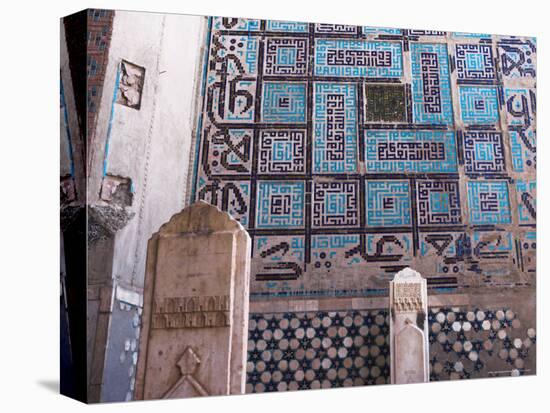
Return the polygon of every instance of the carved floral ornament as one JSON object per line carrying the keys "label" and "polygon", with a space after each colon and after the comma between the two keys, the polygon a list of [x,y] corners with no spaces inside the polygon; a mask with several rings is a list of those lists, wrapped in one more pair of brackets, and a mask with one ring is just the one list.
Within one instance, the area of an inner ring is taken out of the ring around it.
{"label": "carved floral ornament", "polygon": [[419,273],[409,268],[406,268],[398,273],[397,273],[391,285],[393,296],[393,301],[392,305],[395,312],[413,312],[422,311],[423,307],[423,279]]}
{"label": "carved floral ornament", "polygon": [[423,307],[421,288],[421,284],[417,283],[397,283],[393,285],[393,303],[395,311],[402,312],[406,312],[421,311]]}

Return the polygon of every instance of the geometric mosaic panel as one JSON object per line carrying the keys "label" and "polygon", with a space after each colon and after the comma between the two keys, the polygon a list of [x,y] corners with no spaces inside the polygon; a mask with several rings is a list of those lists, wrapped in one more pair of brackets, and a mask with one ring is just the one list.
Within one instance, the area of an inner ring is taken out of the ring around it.
{"label": "geometric mosaic panel", "polygon": [[457,181],[429,180],[417,180],[418,225],[448,225],[461,223],[461,214],[459,189]]}
{"label": "geometric mosaic panel", "polygon": [[382,78],[398,78],[403,75],[402,58],[402,45],[398,42],[372,42],[361,40],[318,39],[315,43],[315,68],[314,72],[316,76],[336,76]]}
{"label": "geometric mosaic panel", "polygon": [[305,173],[305,142],[306,130],[261,130],[260,135],[258,169],[258,173],[265,174],[278,174],[301,173]]}
{"label": "geometric mosaic panel", "polygon": [[[193,199],[202,198],[226,210],[247,227],[252,239],[251,298],[263,311],[250,313],[247,373],[247,393],[385,383],[389,382],[388,311],[350,309],[356,298],[388,296],[388,283],[399,270],[410,265],[427,278],[429,293],[444,302],[451,295],[534,285],[536,254],[536,43],[534,39],[470,33],[248,19],[214,18],[210,27],[202,89],[202,111],[196,136],[198,152]],[[536,338],[533,329],[508,308],[478,308],[441,308],[429,310],[430,348],[430,380],[441,380],[530,373]],[[281,300],[320,300],[322,310],[297,313],[280,307]]]}
{"label": "geometric mosaic panel", "polygon": [[263,95],[262,118],[263,122],[298,123],[305,123],[306,91],[306,83],[265,82],[263,86]]}
{"label": "geometric mosaic panel", "polygon": [[[276,313],[250,313],[248,325],[248,337],[246,393],[254,393],[359,386],[390,383],[389,318],[387,310],[368,310],[323,311]],[[536,329],[529,321],[522,320],[516,312],[509,308],[483,309],[472,307],[431,307],[428,312],[430,381],[450,380],[500,376],[518,376],[532,373],[530,368],[537,341]]]}
{"label": "geometric mosaic panel", "polygon": [[534,91],[530,89],[520,88],[506,88],[504,91],[504,98],[506,103],[507,117],[507,121],[508,125],[514,127],[521,126],[526,127],[531,126],[534,124],[536,112],[536,100]]}
{"label": "geometric mosaic panel", "polygon": [[492,87],[479,86],[460,86],[459,93],[461,114],[461,118],[464,123],[470,125],[474,124],[479,125],[491,125],[499,122],[499,108],[497,92],[496,88]]}
{"label": "geometric mosaic panel", "polygon": [[[514,252],[513,245],[512,233],[500,231],[473,231],[471,234],[471,243],[473,251],[473,257],[482,260],[486,259],[495,262],[507,263]],[[503,268],[504,271],[508,270]]]}
{"label": "geometric mosaic panel", "polygon": [[536,231],[525,231],[520,234],[520,239],[518,243],[520,247],[519,251],[521,256],[521,260],[520,263],[522,268],[526,273],[530,273],[534,275],[536,272],[536,262],[537,236]]}
{"label": "geometric mosaic panel", "polygon": [[362,26],[362,32],[366,35],[371,34],[397,35],[401,35],[402,33],[402,29],[394,28],[370,27],[372,26]]}
{"label": "geometric mosaic panel", "polygon": [[225,63],[227,74],[231,76],[244,75],[253,75],[257,73],[257,64],[259,43],[256,37],[249,35],[242,35],[233,34],[229,35],[220,35],[215,38],[217,44],[214,48],[215,55],[218,60],[215,65],[216,69],[220,68],[222,62]]}
{"label": "geometric mosaic panel", "polygon": [[526,328],[515,312],[510,309],[505,308],[493,310],[484,309],[448,308],[431,308],[428,313],[430,352],[430,381],[465,379],[493,376],[516,376],[533,373],[526,368],[527,362],[530,352],[534,350],[536,342],[536,333],[534,328],[530,326]]}
{"label": "geometric mosaic panel", "polygon": [[519,225],[535,225],[536,221],[536,180],[525,180],[521,179],[516,181],[517,205]]}
{"label": "geometric mosaic panel", "polygon": [[193,199],[203,198],[230,212],[248,229],[253,240],[252,286],[251,298],[261,300],[276,297],[329,297],[387,295],[387,280],[408,264],[430,274],[429,287],[434,294],[474,289],[481,285],[529,285],[534,270],[531,243],[521,241],[535,228],[536,108],[536,40],[486,34],[249,19],[215,18],[211,20],[202,88],[203,108],[198,123]]}
{"label": "geometric mosaic panel", "polygon": [[444,173],[457,172],[456,147],[454,132],[426,131],[389,131],[367,130],[365,138],[365,159],[367,172],[394,173],[412,172],[417,173]]}
{"label": "geometric mosaic panel", "polygon": [[[311,243],[311,264],[310,273],[314,276],[325,280],[324,283],[334,288],[336,296],[351,296],[363,294],[370,290],[360,280],[365,278],[366,269],[383,277],[393,272],[386,267],[404,265],[412,261],[412,242],[410,234],[391,234],[387,233],[375,234],[367,234],[363,237],[359,234],[346,233],[348,234],[313,235]],[[346,273],[345,277],[339,276],[335,277],[331,275],[332,271],[336,274]],[[364,241],[365,249],[361,249]]]}
{"label": "geometric mosaic panel", "polygon": [[510,208],[508,190],[508,185],[506,181],[470,181],[468,184],[468,198],[470,222],[475,225],[490,224],[506,224],[511,222]]}
{"label": "geometric mosaic panel", "polygon": [[355,172],[357,168],[357,123],[356,86],[352,84],[315,83],[315,90],[314,135],[313,153],[314,157],[314,173],[336,173]]}
{"label": "geometric mosaic panel", "polygon": [[213,27],[216,29],[225,30],[248,31],[258,31],[260,28],[260,21],[252,19],[233,18],[217,17],[213,17]]}
{"label": "geometric mosaic panel", "polygon": [[366,184],[367,218],[367,226],[380,227],[407,226],[411,224],[410,189],[409,181],[403,180],[381,181],[375,180],[368,180]]}
{"label": "geometric mosaic panel", "polygon": [[209,154],[211,174],[215,175],[226,174],[250,174],[251,170],[251,144],[253,134],[251,130],[233,129],[219,131],[212,135],[208,141],[210,143],[209,150]]}
{"label": "geometric mosaic panel", "polygon": [[371,310],[367,311],[311,312],[260,314],[250,314],[248,336],[247,393],[357,386],[375,384],[384,384],[389,382],[389,347],[388,336],[389,326],[387,310]]}
{"label": "geometric mosaic panel", "polygon": [[467,285],[471,288],[482,286],[510,286],[517,278],[515,269],[518,264],[517,258],[518,254],[516,241],[512,232],[497,230],[479,230],[475,229],[457,232],[448,231],[442,232],[426,232],[420,234],[420,253],[423,258],[418,265],[418,269],[428,276],[428,286],[432,294],[439,292],[455,292]]}
{"label": "geometric mosaic panel", "polygon": [[535,39],[525,40],[514,38],[508,39],[504,39],[498,42],[498,50],[503,76],[510,79],[519,78],[536,78],[536,44]]}
{"label": "geometric mosaic panel", "polygon": [[285,75],[289,76],[296,75],[303,75],[307,74],[307,39],[299,38],[295,39],[281,38],[267,38],[266,42],[264,72],[265,75]]}
{"label": "geometric mosaic panel", "polygon": [[420,262],[418,270],[427,275],[431,294],[438,292],[455,292],[461,283],[458,275],[466,273],[466,261],[469,260],[469,251],[471,251],[471,239],[467,233],[449,231],[441,232],[426,232],[420,233],[420,246],[419,251],[420,255],[423,259]]}
{"label": "geometric mosaic panel", "polygon": [[313,200],[312,225],[319,228],[326,227],[356,227],[359,222],[358,203],[357,205],[358,195],[358,182],[349,181],[347,182],[314,182]]}
{"label": "geometric mosaic panel", "polygon": [[[206,89],[205,94],[208,98],[205,103],[205,110],[209,120],[214,123],[241,123],[253,121],[256,111],[254,97],[256,92],[257,58],[258,60],[259,40],[253,35],[230,35],[217,33],[212,35],[211,59],[209,64],[210,74],[205,80]],[[210,126],[205,124],[206,129]]]}
{"label": "geometric mosaic panel", "polygon": [[510,143],[512,158],[513,169],[517,172],[524,172],[529,169],[534,170],[536,167],[536,138],[534,130],[531,128],[525,129],[521,128],[517,130],[509,130]]}
{"label": "geometric mosaic panel", "polygon": [[258,187],[258,192],[256,214],[256,228],[263,228],[300,227],[304,226],[304,185],[303,181],[282,182],[278,181],[260,181]]}
{"label": "geometric mosaic panel", "polygon": [[367,259],[369,263],[379,263],[390,278],[394,276],[394,271],[391,267],[387,268],[389,263],[406,266],[412,261],[413,253],[413,241],[410,233],[397,233],[387,233],[367,234],[365,238],[366,240],[366,247]]}
{"label": "geometric mosaic panel", "polygon": [[421,36],[435,36],[439,37],[443,36],[447,36],[447,32],[446,31],[426,30],[421,30],[407,29],[404,31],[414,39],[418,39]]}
{"label": "geometric mosaic panel", "polygon": [[410,45],[411,51],[413,107],[414,122],[419,123],[440,124],[451,125],[453,122],[453,111],[451,97],[451,91],[449,78],[450,74],[448,61],[447,46],[444,44],[432,44],[414,43]]}
{"label": "geometric mosaic panel", "polygon": [[279,32],[302,33],[307,33],[309,29],[309,24],[300,22],[286,21],[268,20],[266,23],[266,31]]}
{"label": "geometric mosaic panel", "polygon": [[459,38],[480,39],[491,39],[491,35],[490,34],[480,33],[458,32],[452,32],[451,35],[454,38]]}
{"label": "geometric mosaic panel", "polygon": [[496,78],[496,74],[491,45],[489,44],[457,44],[455,47],[456,55],[455,53],[456,62],[457,76],[459,80],[480,81],[493,80]]}
{"label": "geometric mosaic panel", "polygon": [[321,23],[319,24],[315,24],[315,32],[320,34],[329,33],[345,33],[356,34],[358,27],[353,25],[331,24],[325,24]]}
{"label": "geometric mosaic panel", "polygon": [[288,282],[288,280],[296,280],[301,277],[304,269],[304,255],[305,249],[303,236],[254,236],[253,241],[252,270],[255,275],[251,282],[253,285],[255,281],[284,282]]}
{"label": "geometric mosaic panel", "polygon": [[201,177],[198,182],[197,198],[216,206],[222,210],[226,211],[246,228],[248,227],[249,221],[250,184],[248,181],[228,181],[224,182],[217,180],[208,181]]}
{"label": "geometric mosaic panel", "polygon": [[338,266],[349,268],[362,263],[362,258],[360,254],[353,254],[360,243],[360,237],[356,234],[347,234],[343,235],[314,235],[312,238],[311,251],[313,268],[329,272],[334,269],[338,270]]}
{"label": "geometric mosaic panel", "polygon": [[502,134],[498,132],[473,131],[463,132],[464,144],[465,173],[470,174],[480,174],[505,172],[504,147],[503,148]]}

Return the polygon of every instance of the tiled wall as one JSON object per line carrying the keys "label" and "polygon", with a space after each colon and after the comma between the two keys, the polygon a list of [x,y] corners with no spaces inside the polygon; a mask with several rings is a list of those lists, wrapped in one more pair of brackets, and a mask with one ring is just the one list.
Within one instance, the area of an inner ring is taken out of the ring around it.
{"label": "tiled wall", "polygon": [[251,299],[260,300],[271,297],[328,297],[386,295],[388,280],[400,269],[409,265],[428,277],[430,294],[471,291],[483,286],[533,286],[535,266],[536,64],[536,39],[478,34],[223,18],[211,18],[203,75],[202,106],[197,137],[199,149],[193,199],[204,199],[231,213],[247,228],[253,238]]}
{"label": "tiled wall", "polygon": [[[262,314],[250,314],[247,373],[247,392],[263,392],[341,387],[390,383],[389,323],[387,310],[350,310],[334,312],[321,311]],[[452,307],[448,308],[430,308],[428,316],[430,352],[430,381],[534,374],[536,335],[534,319],[524,318],[509,308],[486,309],[482,310],[474,307]]]}
{"label": "tiled wall", "polygon": [[[536,39],[481,34],[223,18],[213,17],[210,23],[202,86],[202,112],[198,120],[196,170],[193,199],[205,199],[233,215],[247,228],[252,238],[251,300],[263,311],[252,311],[250,319],[247,392],[259,392],[388,383],[390,377],[387,310],[338,306],[321,311],[282,310],[275,300],[342,300],[346,297],[386,297],[389,280],[402,268],[410,266],[427,278],[430,296],[440,296],[441,308],[430,308],[430,380],[485,377],[535,373],[535,310],[518,314],[525,304],[511,298],[507,307],[488,303],[492,294],[532,291],[535,285],[536,223]],[[465,296],[469,305],[453,307],[446,295]]]}

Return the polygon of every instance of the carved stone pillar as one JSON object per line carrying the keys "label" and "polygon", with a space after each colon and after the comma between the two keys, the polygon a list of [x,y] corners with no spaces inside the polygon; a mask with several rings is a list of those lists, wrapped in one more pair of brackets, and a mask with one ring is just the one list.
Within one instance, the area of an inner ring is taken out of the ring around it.
{"label": "carved stone pillar", "polygon": [[242,226],[228,215],[217,208],[201,201],[173,216],[149,241],[145,281],[143,314],[136,382],[135,399],[175,398],[212,395],[240,394],[245,392],[250,264],[250,238]]}
{"label": "carved stone pillar", "polygon": [[391,368],[391,383],[396,384],[429,382],[429,351],[427,313],[427,282],[418,272],[406,267],[395,275],[394,280],[390,282],[390,336]]}

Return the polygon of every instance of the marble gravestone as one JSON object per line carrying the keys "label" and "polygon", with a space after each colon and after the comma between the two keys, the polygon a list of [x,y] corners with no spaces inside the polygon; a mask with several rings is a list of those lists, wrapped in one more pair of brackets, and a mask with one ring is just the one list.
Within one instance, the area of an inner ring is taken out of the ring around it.
{"label": "marble gravestone", "polygon": [[248,321],[250,237],[239,223],[216,207],[201,201],[194,204],[175,215],[149,240],[148,249],[139,355],[136,375],[135,398],[139,400],[217,395],[240,394],[245,392],[247,331]]}
{"label": "marble gravestone", "polygon": [[391,384],[429,382],[429,351],[427,313],[427,282],[419,273],[409,268],[405,268],[396,274],[394,278],[390,283],[390,334]]}

